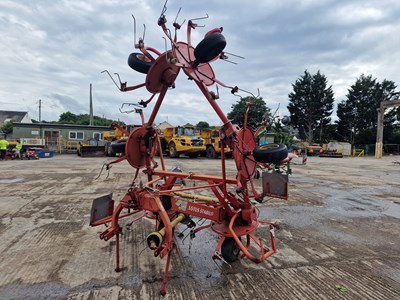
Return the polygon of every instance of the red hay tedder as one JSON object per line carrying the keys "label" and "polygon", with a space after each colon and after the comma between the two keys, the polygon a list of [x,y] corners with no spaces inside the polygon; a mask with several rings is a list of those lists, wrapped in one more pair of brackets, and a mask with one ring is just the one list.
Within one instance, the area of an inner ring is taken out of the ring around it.
{"label": "red hay tedder", "polygon": [[[165,294],[172,250],[176,247],[174,236],[174,228],[181,222],[191,228],[190,237],[194,237],[198,231],[209,228],[220,236],[213,257],[222,259],[228,263],[245,257],[256,263],[262,262],[276,252],[275,230],[279,226],[266,220],[260,220],[251,199],[261,202],[265,196],[274,196],[287,199],[287,179],[283,174],[263,172],[263,192],[258,192],[252,179],[258,165],[265,167],[269,164],[284,164],[289,160],[286,145],[273,144],[257,147],[255,135],[251,129],[247,127],[247,118],[251,103],[247,107],[243,129],[229,121],[216,102],[218,95],[207,88],[215,83],[231,90],[232,94],[242,90],[237,87],[230,87],[217,80],[210,63],[218,59],[228,59],[223,51],[227,43],[222,33],[222,28],[216,28],[207,32],[201,42],[195,48],[191,43],[191,31],[198,26],[190,19],[187,25],[187,42],[177,41],[177,32],[182,26],[174,22],[174,37],[166,25],[167,21],[165,16],[166,8],[165,4],[158,22],[172,48],[162,53],[153,48],[145,46],[142,37],[135,46],[141,52],[129,54],[128,65],[136,71],[147,74],[145,82],[134,87],[120,81],[119,85],[113,80],[120,91],[125,92],[145,87],[151,95],[147,101],[140,101],[139,105],[145,107],[158,94],[158,98],[146,123],[141,109],[135,109],[141,115],[142,126],[125,133],[128,137],[124,143],[124,155],[105,165],[108,170],[112,164],[127,160],[136,171],[132,184],[116,208],[111,195],[107,195],[94,200],[92,205],[90,226],[109,224],[106,230],[100,234],[100,238],[106,241],[116,236],[116,271],[120,271],[119,258],[121,226],[118,220],[140,213],[133,221],[146,217],[155,220],[155,230],[147,236],[147,245],[160,259],[167,255],[167,260],[160,294]],[[161,170],[154,158],[157,149],[161,149],[158,132],[154,125],[154,121],[168,89],[175,87],[174,82],[181,70],[196,84],[223,124],[220,130],[222,147],[228,146],[232,149],[237,172],[234,178],[228,177],[226,172],[224,151],[221,151],[221,176],[204,175],[193,172],[186,173],[166,170],[162,154],[160,158]],[[266,248],[261,238],[255,235],[258,227],[269,235],[270,247]],[[198,196],[194,193],[209,188],[215,197]],[[196,228],[196,224],[191,217],[207,219],[209,223]],[[136,183],[140,169],[147,177],[147,183]],[[189,179],[198,182],[191,187],[180,184],[185,179]]]}

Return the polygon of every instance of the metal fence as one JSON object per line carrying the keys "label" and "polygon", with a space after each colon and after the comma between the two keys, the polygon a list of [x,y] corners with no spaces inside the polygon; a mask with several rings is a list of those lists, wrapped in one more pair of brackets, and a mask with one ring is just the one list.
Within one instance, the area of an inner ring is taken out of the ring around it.
{"label": "metal fence", "polygon": [[[383,144],[383,155],[387,155],[389,154],[396,155],[400,155],[400,144]],[[374,144],[361,144],[357,145],[353,145],[353,149],[363,149],[366,156],[371,156],[375,155],[375,149],[376,145]]]}

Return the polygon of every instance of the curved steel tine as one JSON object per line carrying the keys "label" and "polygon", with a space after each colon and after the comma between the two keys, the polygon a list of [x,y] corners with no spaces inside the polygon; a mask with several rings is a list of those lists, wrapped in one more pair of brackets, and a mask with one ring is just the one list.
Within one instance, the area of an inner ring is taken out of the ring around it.
{"label": "curved steel tine", "polygon": [[121,85],[122,83],[122,82],[118,73],[115,73],[113,74],[117,76],[120,83]]}
{"label": "curved steel tine", "polygon": [[177,13],[176,17],[174,21],[175,24],[176,22],[178,17],[181,10],[181,9],[180,7]]}
{"label": "curved steel tine", "polygon": [[257,97],[252,93],[249,91],[248,91],[238,88],[240,91],[250,94],[253,98],[259,98]]}
{"label": "curved steel tine", "polygon": [[275,117],[279,109],[280,105],[280,103],[278,103],[278,106],[275,111],[271,116],[272,121]]}
{"label": "curved steel tine", "polygon": [[121,108],[120,106],[119,110],[121,113],[125,113],[128,114],[136,111],[136,109],[130,110],[124,110],[124,106],[139,106],[139,105],[132,103],[122,103]]}
{"label": "curved steel tine", "polygon": [[97,177],[93,179],[95,180],[99,179],[102,173],[104,168],[106,165],[106,163],[104,163]]}
{"label": "curved steel tine", "polygon": [[241,56],[231,53],[225,51],[223,52],[229,55],[237,57],[243,59],[245,59],[245,57]]}
{"label": "curved steel tine", "polygon": [[201,17],[192,19],[190,19],[190,21],[199,20],[206,19],[210,17],[208,15],[207,12],[205,17]]}
{"label": "curved steel tine", "polygon": [[[167,51],[167,39],[163,36],[162,38],[164,39],[165,43],[165,51]],[[168,59],[167,56],[166,59]]]}
{"label": "curved steel tine", "polygon": [[222,58],[223,61],[237,65],[237,63],[229,60],[225,58]]}
{"label": "curved steel tine", "polygon": [[161,13],[161,16],[163,16],[167,10],[167,4],[168,0],[166,0]]}
{"label": "curved steel tine", "polygon": [[112,80],[118,89],[119,91],[120,89],[120,88],[114,79],[111,75],[108,70],[104,70],[100,72],[102,73],[106,72]]}
{"label": "curved steel tine", "polygon": [[134,45],[136,41],[136,20],[133,14],[131,15],[134,21]]}

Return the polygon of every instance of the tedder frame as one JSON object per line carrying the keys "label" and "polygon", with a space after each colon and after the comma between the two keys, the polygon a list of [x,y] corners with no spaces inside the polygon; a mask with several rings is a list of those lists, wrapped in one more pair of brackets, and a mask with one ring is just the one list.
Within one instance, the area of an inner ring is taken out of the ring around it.
{"label": "tedder frame", "polygon": [[[92,205],[90,226],[108,225],[105,231],[100,234],[100,238],[106,241],[116,236],[116,271],[120,271],[120,237],[122,230],[120,219],[138,214],[132,222],[145,217],[155,220],[155,230],[147,236],[147,246],[160,258],[167,257],[167,261],[160,293],[165,295],[172,250],[176,247],[174,236],[175,227],[181,222],[191,228],[191,239],[198,231],[208,228],[220,236],[212,258],[220,258],[229,263],[241,258],[247,258],[256,263],[262,262],[276,252],[275,231],[279,225],[266,220],[260,220],[253,200],[261,202],[266,195],[272,196],[268,189],[271,183],[280,185],[279,180],[263,180],[263,191],[258,192],[252,178],[258,164],[285,163],[289,160],[286,146],[278,144],[271,144],[267,147],[257,147],[254,133],[247,125],[248,112],[251,108],[251,100],[247,107],[242,128],[230,122],[217,103],[218,94],[207,88],[215,83],[231,90],[232,94],[243,91],[236,86],[228,86],[218,80],[215,75],[210,63],[218,59],[228,59],[224,51],[226,41],[221,28],[216,28],[207,32],[201,42],[195,48],[191,43],[191,31],[199,26],[193,22],[197,19],[189,20],[187,26],[187,42],[177,41],[177,32],[182,26],[175,21],[173,25],[175,32],[174,37],[168,28],[165,13],[167,9],[165,4],[158,22],[172,48],[162,53],[155,49],[145,46],[142,38],[134,45],[140,52],[130,54],[128,61],[129,66],[136,71],[146,74],[145,83],[127,87],[127,83],[113,81],[122,92],[130,91],[145,87],[152,96],[146,101],[141,100],[139,104],[144,108],[158,95],[150,116],[146,122],[141,109],[135,109],[142,117],[142,126],[135,129],[130,133],[126,132],[127,138],[124,145],[125,150],[122,156],[106,164],[108,170],[112,164],[127,160],[135,170],[134,178],[126,193],[115,208],[111,194],[95,199]],[[154,124],[158,112],[169,88],[175,88],[175,80],[181,70],[196,84],[223,124],[220,130],[221,148],[228,146],[232,149],[237,172],[236,177],[228,177],[226,170],[224,151],[221,151],[221,176],[202,175],[195,172],[179,172],[166,170],[164,159],[160,154],[161,169],[155,159],[156,150],[161,148],[158,132]],[[265,230],[270,241],[270,246],[266,247],[261,237],[255,235],[258,227]],[[192,217],[210,220],[207,224],[196,228]],[[214,197],[195,195],[200,189],[209,189]],[[287,180],[282,185],[280,198],[287,198]],[[148,182],[137,182],[140,169],[145,174]],[[181,184],[186,178],[199,183],[191,187]],[[275,172],[275,176],[282,175]]]}

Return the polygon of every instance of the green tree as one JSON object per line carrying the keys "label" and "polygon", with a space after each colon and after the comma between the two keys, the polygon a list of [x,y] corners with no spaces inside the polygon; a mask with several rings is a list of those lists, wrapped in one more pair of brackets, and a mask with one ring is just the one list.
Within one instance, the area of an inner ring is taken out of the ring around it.
{"label": "green tree", "polygon": [[[338,119],[337,123],[338,133],[346,138],[351,144],[368,143],[375,143],[376,139],[377,117],[377,109],[382,101],[391,101],[396,94],[396,86],[393,81],[383,80],[381,84],[371,75],[365,76],[363,73],[350,88],[345,100],[341,101],[338,105],[337,112]],[[390,110],[385,114],[384,131],[384,138],[389,136],[396,128],[395,124],[396,114],[396,110]]]}
{"label": "green tree", "polygon": [[299,130],[300,137],[311,143],[315,142],[314,141],[315,134],[320,142],[324,139],[324,129],[331,121],[330,115],[332,114],[334,98],[334,94],[332,90],[332,86],[328,87],[327,78],[319,71],[312,76],[306,69],[304,73],[292,86],[294,91],[288,95],[289,99],[289,104],[287,107],[290,113],[291,121],[293,127]]}
{"label": "green tree", "polygon": [[0,128],[0,132],[1,131],[7,135],[12,133],[13,131],[13,126],[12,121],[6,123]]}
{"label": "green tree", "polygon": [[278,120],[274,120],[271,125],[269,131],[275,133],[274,138],[274,139],[276,143],[285,144],[289,149],[293,143],[293,139],[294,135],[292,134],[293,130],[294,129],[290,126],[285,126],[281,123],[279,119]]}
{"label": "green tree", "polygon": [[68,111],[69,112],[62,113],[59,118],[58,123],[63,124],[77,124],[78,116],[74,114]]}
{"label": "green tree", "polygon": [[209,129],[210,127],[209,123],[204,121],[200,121],[196,124],[195,128],[198,130],[200,130]]}
{"label": "green tree", "polygon": [[[70,112],[66,112],[66,113],[61,114],[57,123],[62,124],[68,124],[85,125],[89,125],[90,123],[90,115],[88,114],[81,114],[77,115]],[[113,122],[115,121],[112,120],[97,116],[93,116],[93,125],[102,126],[108,126]],[[120,122],[120,121],[117,123],[124,124],[124,122]]]}
{"label": "green tree", "polygon": [[243,127],[244,123],[244,118],[247,107],[250,105],[250,108],[248,116],[248,126],[253,129],[257,128],[261,122],[262,123],[265,118],[270,118],[270,109],[266,105],[265,101],[260,97],[256,98],[248,96],[250,97],[241,98],[237,103],[232,105],[232,111],[227,114],[227,118],[233,123]]}

